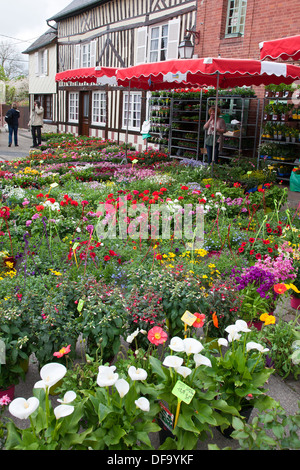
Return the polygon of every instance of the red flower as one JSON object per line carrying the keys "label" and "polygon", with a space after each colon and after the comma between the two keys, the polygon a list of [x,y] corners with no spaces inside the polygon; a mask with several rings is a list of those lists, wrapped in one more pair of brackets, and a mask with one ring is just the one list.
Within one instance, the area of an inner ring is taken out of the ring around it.
{"label": "red flower", "polygon": [[117,252],[116,254],[113,250],[109,250],[109,255],[113,256],[117,256]]}
{"label": "red flower", "polygon": [[104,261],[109,261],[111,259],[110,256],[106,255],[104,257]]}
{"label": "red flower", "polygon": [[3,219],[8,219],[10,214],[10,211],[8,207],[5,206],[0,209],[0,217],[5,218]]}
{"label": "red flower", "polygon": [[157,254],[156,257],[157,260],[161,260],[162,259],[162,255],[161,254]]}
{"label": "red flower", "polygon": [[83,207],[89,204],[88,201],[82,201],[81,203]]}
{"label": "red flower", "polygon": [[274,284],[274,289],[275,293],[280,294],[284,293],[287,289],[288,288],[284,285],[286,284],[276,284],[275,286]]}
{"label": "red flower", "polygon": [[188,190],[188,187],[183,185],[182,187],[181,185],[181,189],[184,190]]}
{"label": "red flower", "polygon": [[252,255],[254,254],[254,250],[250,250],[249,254]]}
{"label": "red flower", "polygon": [[249,242],[252,243],[254,243],[255,239],[253,238],[249,238]]}
{"label": "red flower", "polygon": [[255,255],[256,259],[261,259],[261,255],[262,254],[258,253]]}
{"label": "red flower", "polygon": [[36,208],[37,211],[41,211],[44,210],[44,206],[42,205],[37,205]]}
{"label": "red flower", "polygon": [[196,328],[200,328],[203,327],[205,320],[205,315],[197,312],[194,313],[194,314],[197,318],[194,322],[192,326]]}
{"label": "red flower", "polygon": [[49,200],[52,204],[55,203],[55,199],[53,198],[49,198],[46,200]]}

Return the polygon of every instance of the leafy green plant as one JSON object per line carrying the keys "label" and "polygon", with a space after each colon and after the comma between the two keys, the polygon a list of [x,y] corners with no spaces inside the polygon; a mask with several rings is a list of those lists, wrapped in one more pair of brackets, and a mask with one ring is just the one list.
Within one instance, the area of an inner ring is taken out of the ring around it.
{"label": "leafy green plant", "polygon": [[246,450],[300,450],[300,444],[298,432],[300,427],[300,402],[299,400],[297,413],[293,415],[288,415],[286,411],[281,407],[279,403],[275,403],[273,407],[260,413],[249,422],[243,421],[235,416],[232,423],[234,428],[231,437],[238,440],[241,449]]}

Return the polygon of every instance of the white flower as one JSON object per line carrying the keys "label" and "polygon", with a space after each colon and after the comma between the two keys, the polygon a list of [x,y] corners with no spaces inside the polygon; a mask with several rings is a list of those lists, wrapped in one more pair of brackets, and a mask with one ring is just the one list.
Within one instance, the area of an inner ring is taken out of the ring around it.
{"label": "white flower", "polygon": [[183,341],[185,353],[188,354],[188,355],[192,353],[196,354],[200,352],[203,348],[203,345],[197,340],[193,338],[185,338]]}
{"label": "white flower", "polygon": [[118,374],[114,372],[116,368],[115,366],[99,366],[99,372],[97,378],[97,384],[101,387],[107,387],[115,384],[115,383],[118,379],[119,375]]}
{"label": "white flower", "polygon": [[179,366],[177,369],[177,373],[181,375],[185,378],[191,374],[192,370],[188,367],[183,366]]}
{"label": "white flower", "polygon": [[209,366],[207,367],[212,367],[211,361],[207,358],[204,356],[200,354],[194,354],[194,360],[196,364],[196,368],[197,367],[200,365]]}
{"label": "white flower", "polygon": [[74,406],[62,404],[53,409],[56,419],[61,419],[59,418],[65,417],[73,413],[74,409]]}
{"label": "white flower", "polygon": [[251,341],[246,344],[246,348],[247,352],[250,350],[255,349],[262,353],[269,351],[269,349],[264,347],[258,343]]}
{"label": "white flower", "polygon": [[129,386],[128,382],[124,379],[121,378],[116,381],[115,386],[121,398],[122,398],[127,394],[129,390]]}
{"label": "white flower", "polygon": [[140,368],[136,368],[135,366],[130,366],[128,370],[128,373],[131,379],[134,380],[145,380],[147,377],[147,373],[144,369]]}
{"label": "white flower", "polygon": [[237,320],[235,323],[236,327],[237,325],[238,331],[247,332],[251,332],[251,331],[248,327],[247,323],[243,320]]}
{"label": "white flower", "polygon": [[181,352],[184,351],[184,345],[183,340],[179,337],[176,336],[171,339],[169,346],[170,349],[177,352]]}
{"label": "white flower", "polygon": [[37,409],[39,405],[39,401],[36,397],[32,397],[27,400],[24,398],[19,397],[13,400],[9,405],[9,412],[15,417],[19,419],[26,419]]}
{"label": "white flower", "polygon": [[228,345],[228,341],[224,338],[220,338],[218,339],[218,343],[220,346],[224,346],[227,347]]}
{"label": "white flower", "polygon": [[66,367],[64,365],[57,363],[49,363],[42,367],[40,371],[40,375],[42,380],[37,382],[34,386],[34,388],[45,388],[43,389],[49,388],[58,382],[63,378],[67,371]]}
{"label": "white flower", "polygon": [[63,399],[57,399],[57,401],[63,404],[68,404],[75,400],[76,396],[76,393],[73,391],[67,391],[64,396]]}
{"label": "white flower", "polygon": [[172,367],[176,369],[180,366],[181,366],[183,362],[183,358],[181,358],[177,356],[166,356],[163,362],[163,365],[168,367]]}
{"label": "white flower", "polygon": [[135,402],[136,406],[142,410],[143,411],[149,411],[150,409],[150,403],[148,399],[144,397],[140,397],[137,401],[136,399]]}

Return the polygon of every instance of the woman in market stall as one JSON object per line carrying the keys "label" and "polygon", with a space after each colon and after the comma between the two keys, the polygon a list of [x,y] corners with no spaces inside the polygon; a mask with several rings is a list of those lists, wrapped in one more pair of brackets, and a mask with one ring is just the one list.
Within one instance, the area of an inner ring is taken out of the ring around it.
{"label": "woman in market stall", "polygon": [[[208,112],[209,118],[207,122],[205,123],[204,128],[207,132],[206,131],[205,145],[207,152],[208,160],[208,164],[212,163],[213,151],[214,134],[215,118],[215,107],[211,107]],[[214,161],[217,162],[218,160],[219,151],[222,149],[223,137],[223,133],[226,132],[226,124],[224,120],[220,116],[220,110],[221,109],[217,108],[216,129],[215,150]]]}

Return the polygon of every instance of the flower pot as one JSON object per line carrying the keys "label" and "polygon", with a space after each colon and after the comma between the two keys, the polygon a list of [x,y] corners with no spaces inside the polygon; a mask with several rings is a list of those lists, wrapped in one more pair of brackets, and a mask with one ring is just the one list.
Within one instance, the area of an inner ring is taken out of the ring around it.
{"label": "flower pot", "polygon": [[290,302],[291,307],[295,309],[300,309],[300,298],[297,298],[292,296]]}
{"label": "flower pot", "polygon": [[15,390],[15,385],[12,385],[6,389],[0,389],[0,398],[1,398],[6,395],[10,398],[11,402],[14,398]]}
{"label": "flower pot", "polygon": [[[239,412],[240,415],[244,418],[245,418],[245,421],[248,421],[254,406],[250,405],[248,406],[244,406]],[[232,439],[231,434],[234,430],[235,429],[231,426],[228,427],[222,430],[220,429],[222,428],[218,427],[217,428],[221,433],[223,436],[229,439]]]}

